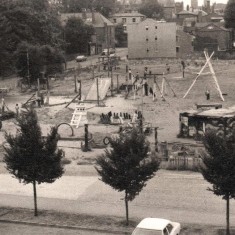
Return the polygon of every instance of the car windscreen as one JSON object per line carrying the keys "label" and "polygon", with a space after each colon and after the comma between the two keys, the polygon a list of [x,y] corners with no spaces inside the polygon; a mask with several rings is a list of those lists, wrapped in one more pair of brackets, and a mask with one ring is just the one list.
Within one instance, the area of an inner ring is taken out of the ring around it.
{"label": "car windscreen", "polygon": [[133,231],[132,235],[162,235],[162,231],[158,230],[145,229],[141,228],[137,228]]}

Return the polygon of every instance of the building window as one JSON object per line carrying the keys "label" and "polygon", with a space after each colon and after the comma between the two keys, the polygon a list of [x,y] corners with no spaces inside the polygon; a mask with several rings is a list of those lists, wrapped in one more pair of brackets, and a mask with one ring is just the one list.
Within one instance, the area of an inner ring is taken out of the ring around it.
{"label": "building window", "polygon": [[113,22],[116,23],[118,21],[115,19],[113,19]]}
{"label": "building window", "polygon": [[126,31],[127,30],[127,26],[125,25],[123,25],[123,30]]}
{"label": "building window", "polygon": [[147,26],[145,26],[145,29],[148,30],[150,28]]}
{"label": "building window", "polygon": [[149,41],[148,37],[147,39],[146,37],[146,41]]}
{"label": "building window", "polygon": [[155,30],[156,29],[159,27],[155,26]]}
{"label": "building window", "polygon": [[156,35],[155,37],[155,41],[158,39]]}
{"label": "building window", "polygon": [[136,22],[136,18],[132,18],[132,22],[135,23]]}
{"label": "building window", "polygon": [[176,42],[179,42],[179,36],[176,36]]}
{"label": "building window", "polygon": [[147,49],[146,51],[148,54],[149,50],[149,49]]}
{"label": "building window", "polygon": [[122,18],[122,22],[125,23],[126,23],[126,18]]}
{"label": "building window", "polygon": [[179,53],[180,47],[176,47],[176,53]]}

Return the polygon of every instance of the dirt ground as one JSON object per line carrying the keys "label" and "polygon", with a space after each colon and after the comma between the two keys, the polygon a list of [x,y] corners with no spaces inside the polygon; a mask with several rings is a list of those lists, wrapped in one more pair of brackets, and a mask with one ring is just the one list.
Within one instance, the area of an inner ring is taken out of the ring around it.
{"label": "dirt ground", "polygon": [[[159,127],[158,136],[160,142],[164,141],[171,142],[185,142],[194,143],[194,140],[178,139],[177,135],[179,131],[179,113],[190,109],[194,109],[196,103],[222,103],[223,107],[229,107],[234,105],[235,101],[235,88],[234,84],[235,70],[235,61],[227,61],[213,60],[212,63],[220,86],[225,99],[225,102],[221,101],[211,75],[204,75],[199,77],[193,88],[184,100],[183,97],[195,78],[196,73],[200,71],[203,59],[195,61],[187,61],[187,65],[184,78],[183,78],[179,60],[135,61],[121,61],[118,69],[113,71],[113,78],[114,90],[117,86],[117,73],[119,76],[119,85],[125,83],[127,78],[126,69],[127,64],[135,76],[137,70],[142,77],[143,75],[144,67],[148,67],[152,74],[165,72],[166,63],[170,64],[170,73],[165,76],[172,87],[166,86],[166,101],[162,101],[160,94],[157,94],[157,98],[154,102],[151,96],[142,96],[141,92],[134,98],[132,94],[125,99],[125,93],[116,94],[115,91],[112,97],[109,91],[107,98],[104,101],[105,107],[98,107],[96,102],[90,103],[86,103],[88,114],[89,132],[92,133],[95,143],[102,147],[104,137],[118,132],[120,126],[114,125],[103,125],[99,123],[101,113],[107,113],[111,111],[116,113],[127,112],[132,115],[135,110],[143,111],[144,121],[150,123],[152,127]],[[89,68],[79,73],[77,71],[66,74],[63,78],[53,79],[50,83],[51,92],[50,105],[36,109],[43,134],[46,135],[52,126],[62,123],[70,123],[75,104],[74,102],[65,109],[66,104],[77,94],[74,91],[74,76],[82,80],[82,91],[83,97],[85,97],[94,81],[92,77],[92,68]],[[70,141],[60,141],[59,146],[64,149],[66,158],[70,160],[70,164],[66,165],[66,174],[73,175],[77,174],[77,167],[83,165],[90,165],[94,164],[96,156],[103,153],[104,148],[94,149],[89,152],[81,152],[81,146],[82,138],[84,138],[84,127],[74,128],[74,136],[71,137],[71,130],[67,125],[62,125],[59,129],[59,134],[64,138],[70,138]],[[22,92],[16,87],[17,79],[13,78],[7,80],[1,81],[1,87],[9,87],[10,91],[5,100],[8,106],[14,111],[15,102],[25,101],[33,94],[33,90],[25,90]],[[0,133],[0,142],[4,143],[4,131],[15,133],[16,129],[16,121],[12,119],[3,122],[3,127]],[[99,71],[97,67],[94,72],[95,76],[107,76],[107,71]],[[206,88],[210,90],[211,97],[210,102],[206,100],[205,94]],[[0,172],[6,172],[3,163],[0,163]],[[157,76],[159,85],[161,88],[162,80],[162,76]],[[153,134],[148,137],[150,142],[154,142]],[[0,161],[2,160],[3,154],[3,148],[1,148]],[[176,97],[172,93],[171,88],[175,91]]]}

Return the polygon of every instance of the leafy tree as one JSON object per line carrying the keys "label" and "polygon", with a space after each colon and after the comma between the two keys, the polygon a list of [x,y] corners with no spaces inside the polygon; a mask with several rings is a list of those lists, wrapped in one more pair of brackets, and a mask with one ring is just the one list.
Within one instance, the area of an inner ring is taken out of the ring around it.
{"label": "leafy tree", "polygon": [[10,68],[14,68],[15,60],[13,55],[14,53],[22,42],[26,42],[33,45],[49,45],[56,48],[62,48],[64,45],[62,34],[62,26],[57,16],[57,13],[53,12],[48,6],[48,0],[42,0],[41,1],[35,0],[20,0],[16,1],[12,0],[7,0],[6,4],[0,5],[0,29],[1,33],[0,44],[0,54],[5,60],[1,65],[0,70],[1,74],[5,74]]}
{"label": "leafy tree", "polygon": [[155,158],[148,156],[149,146],[145,136],[134,129],[131,133],[125,134],[120,134],[120,137],[116,139],[110,139],[111,150],[107,149],[103,155],[99,156],[96,160],[97,164],[96,169],[100,176],[102,181],[110,186],[116,190],[120,192],[124,191],[125,195],[126,220],[127,226],[129,222],[128,202],[133,200],[141,191],[146,184],[146,181],[152,178],[155,174],[159,167],[159,161]]}
{"label": "leafy tree", "polygon": [[164,15],[163,8],[163,6],[157,2],[159,1],[157,0],[147,0],[140,6],[139,11],[140,13],[144,15],[148,18],[162,19]]}
{"label": "leafy tree", "polygon": [[4,157],[4,161],[9,172],[21,181],[26,184],[31,183],[33,184],[34,200],[34,209],[35,207],[34,215],[37,216],[38,215],[37,206],[37,198],[36,185],[43,183],[53,183],[57,178],[61,177],[64,171],[61,162],[63,155],[63,151],[57,148],[58,136],[56,127],[52,128],[50,134],[44,139],[41,132],[36,113],[33,109],[32,109],[27,112],[20,115],[18,119],[18,124],[19,128],[15,136],[6,133],[5,137],[7,142],[8,146],[4,147],[6,152]]}
{"label": "leafy tree", "polygon": [[88,53],[88,44],[91,40],[93,33],[94,35],[94,30],[93,26],[85,24],[82,19],[74,17],[70,17],[72,18],[69,18],[65,26],[64,30],[65,36],[65,40],[67,45],[66,49],[67,53]]}
{"label": "leafy tree", "polygon": [[114,11],[115,5],[115,0],[85,0],[87,1],[81,0],[64,0],[62,1],[63,11],[66,12],[82,12],[82,9],[90,10],[94,10],[101,13],[102,14],[106,17],[109,17],[112,12]]}
{"label": "leafy tree", "polygon": [[15,53],[16,63],[16,67],[18,71],[18,76],[19,76],[26,79],[27,77],[29,85],[30,84],[36,81],[37,79],[41,77],[41,73],[45,71],[45,76],[51,75],[56,73],[57,72],[62,72],[63,68],[63,63],[65,63],[65,60],[63,54],[57,49],[53,48],[48,45],[40,46],[36,46],[25,43],[21,43],[23,44],[20,44],[16,52]]}
{"label": "leafy tree", "polygon": [[116,46],[119,47],[127,47],[127,34],[124,30],[123,24],[119,24],[115,26],[115,30]]}
{"label": "leafy tree", "polygon": [[115,4],[115,0],[95,0],[94,2],[93,0],[92,6],[95,10],[99,12],[103,15],[108,18],[112,13],[113,11],[114,13]]}
{"label": "leafy tree", "polygon": [[212,188],[208,189],[218,196],[222,196],[222,199],[226,200],[226,221],[227,225],[226,234],[228,235],[230,234],[229,215],[229,201],[231,198],[235,198],[235,147],[234,143],[235,137],[235,133],[233,133],[233,141],[227,140],[222,136],[218,135],[214,132],[207,132],[204,139],[204,144],[206,151],[203,155],[203,164],[201,167],[201,172],[203,176],[208,182],[212,184]]}
{"label": "leafy tree", "polygon": [[235,0],[229,0],[226,6],[224,14],[225,26],[227,28],[231,28],[235,29]]}

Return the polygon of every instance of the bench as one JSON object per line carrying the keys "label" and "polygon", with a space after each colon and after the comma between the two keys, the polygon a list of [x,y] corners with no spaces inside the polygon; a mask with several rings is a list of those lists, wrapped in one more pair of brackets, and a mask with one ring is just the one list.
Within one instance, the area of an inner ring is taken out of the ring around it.
{"label": "bench", "polygon": [[204,109],[213,108],[217,109],[222,108],[222,104],[196,104],[197,109],[201,109],[199,108]]}

